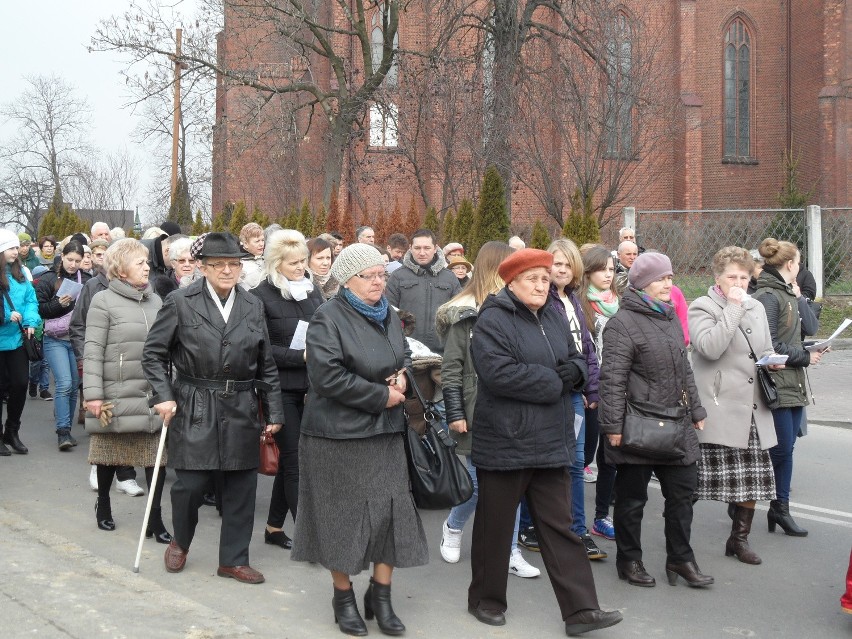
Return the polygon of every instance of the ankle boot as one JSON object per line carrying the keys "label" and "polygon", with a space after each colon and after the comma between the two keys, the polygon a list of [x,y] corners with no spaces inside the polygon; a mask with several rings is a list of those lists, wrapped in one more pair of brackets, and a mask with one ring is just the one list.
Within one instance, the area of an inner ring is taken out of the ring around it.
{"label": "ankle boot", "polygon": [[13,423],[6,421],[5,428],[2,438],[3,444],[8,444],[16,454],[28,454],[28,449],[22,442],[19,437],[20,423]]}
{"label": "ankle boot", "polygon": [[776,524],[780,526],[788,536],[804,537],[808,535],[808,531],[800,527],[791,516],[789,512],[789,502],[774,500],[770,502],[770,509],[768,512],[768,532],[774,532],[776,528]]}
{"label": "ankle boot", "polygon": [[677,581],[677,577],[681,576],[687,583],[690,587],[702,587],[710,585],[714,583],[714,577],[702,574],[700,569],[694,561],[690,561],[676,564],[667,562],[665,567],[668,580],[670,585],[674,586]]}
{"label": "ankle boot", "polygon": [[375,617],[380,629],[384,634],[394,636],[404,634],[405,626],[395,614],[392,608],[391,599],[391,585],[377,583],[371,576],[370,584],[364,598],[365,616],[368,621]]}
{"label": "ankle boot", "polygon": [[96,501],[95,507],[97,524],[99,529],[107,531],[114,531],[116,527],[112,517],[110,497],[98,498]]}
{"label": "ankle boot", "polygon": [[11,452],[6,446],[4,442],[5,438],[5,434],[2,430],[2,426],[0,426],[0,441],[0,456],[11,456]]}
{"label": "ankle boot", "polygon": [[172,537],[165,527],[162,519],[161,508],[152,508],[149,517],[148,525],[146,529],[146,538],[154,537],[157,543],[168,544],[172,541]]}
{"label": "ankle boot", "polygon": [[350,588],[346,590],[340,590],[334,587],[334,595],[332,601],[335,621],[338,625],[341,632],[347,635],[358,636],[365,636],[368,634],[366,625],[358,610],[355,595],[350,582]]}
{"label": "ankle boot", "polygon": [[748,539],[754,515],[754,509],[746,508],[736,504],[735,508],[731,534],[726,543],[725,556],[736,556],[741,562],[753,565],[757,565],[762,562],[761,558],[753,551],[749,548]]}

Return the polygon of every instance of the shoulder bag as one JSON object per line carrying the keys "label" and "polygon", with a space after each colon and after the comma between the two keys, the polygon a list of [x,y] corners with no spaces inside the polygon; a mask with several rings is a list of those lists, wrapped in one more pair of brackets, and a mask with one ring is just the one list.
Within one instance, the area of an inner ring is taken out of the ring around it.
{"label": "shoulder bag", "polygon": [[473,493],[473,484],[468,471],[455,452],[456,444],[447,432],[443,429],[432,402],[424,399],[411,373],[407,371],[408,383],[424,408],[424,417],[427,428],[422,436],[408,425],[408,418],[406,414],[405,442],[411,491],[417,507],[423,509],[446,509],[463,503],[470,499]]}
{"label": "shoulder bag", "polygon": [[[770,410],[774,410],[780,407],[780,401],[776,384],[766,368],[762,366],[756,366],[756,378],[764,400],[767,406]],[[751,357],[756,363],[757,357],[744,330],[740,326],[739,329],[745,338],[749,348]]]}
{"label": "shoulder bag", "polygon": [[[18,326],[21,332],[23,344],[27,357],[30,362],[35,362],[43,360],[42,344],[33,336],[29,335],[21,322],[19,322]],[[12,313],[15,309],[8,292],[4,289],[3,294],[10,307]]]}
{"label": "shoulder bag", "polygon": [[661,407],[651,403],[628,399],[622,433],[621,450],[635,455],[661,461],[673,461],[683,458],[686,453],[684,438],[685,422],[690,414],[686,403],[673,407]]}

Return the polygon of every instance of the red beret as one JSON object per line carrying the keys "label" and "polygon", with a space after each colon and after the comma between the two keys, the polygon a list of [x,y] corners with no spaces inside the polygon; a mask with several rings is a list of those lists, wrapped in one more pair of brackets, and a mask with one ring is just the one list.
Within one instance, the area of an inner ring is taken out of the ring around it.
{"label": "red beret", "polygon": [[498,273],[503,280],[507,284],[516,278],[518,275],[527,270],[539,267],[545,268],[549,270],[552,266],[554,257],[550,252],[542,250],[529,248],[525,248],[516,251],[507,257],[498,267]]}

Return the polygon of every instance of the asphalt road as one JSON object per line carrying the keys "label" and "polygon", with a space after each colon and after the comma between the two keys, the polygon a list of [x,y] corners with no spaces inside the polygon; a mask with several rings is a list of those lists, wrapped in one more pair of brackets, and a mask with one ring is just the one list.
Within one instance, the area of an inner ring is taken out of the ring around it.
{"label": "asphalt road", "polygon": [[[87,436],[74,428],[80,445],[71,452],[58,453],[52,423],[52,403],[30,399],[25,410],[21,435],[31,454],[0,459],[0,637],[33,637],[233,637],[251,635],[280,639],[339,637],[330,606],[332,590],[329,576],[320,566],[291,562],[287,551],[264,544],[262,534],[272,481],[261,476],[250,561],[268,578],[264,585],[252,586],[216,577],[219,520],[213,508],[202,509],[198,531],[183,574],[166,574],[162,559],[164,546],[145,540],[140,574],[131,572],[146,498],[113,493],[114,533],[97,530],[94,515],[95,495],[88,486]],[[765,562],[753,568],[723,555],[730,523],[721,504],[701,502],[696,506],[692,539],[700,567],[717,581],[705,591],[667,585],[663,568],[665,559],[661,495],[654,488],[646,513],[643,540],[646,567],[657,579],[656,589],[634,588],[616,578],[613,543],[596,538],[611,558],[592,563],[602,608],[620,608],[626,620],[616,627],[588,635],[592,637],[690,637],[694,639],[725,637],[852,637],[852,619],[838,608],[852,541],[852,464],[852,383],[852,351],[836,351],[810,373],[817,404],[809,410],[810,432],[797,446],[791,510],[811,534],[804,540],[766,531],[765,505],[757,514],[750,542]],[[444,564],[437,549],[444,512],[423,512],[422,517],[430,543],[431,562],[425,567],[397,571],[394,581],[394,605],[412,637],[557,637],[565,634],[547,576],[530,581],[509,576],[509,607],[506,626],[497,629],[477,623],[466,611],[466,590],[469,578],[470,523],[465,536],[460,564]],[[365,572],[354,579],[356,593],[362,596],[369,576]],[[528,561],[543,569],[540,556],[524,551]],[[587,484],[587,513],[591,512],[594,490]],[[168,525],[170,476],[163,504]],[[381,634],[374,622],[367,622],[372,636]]]}

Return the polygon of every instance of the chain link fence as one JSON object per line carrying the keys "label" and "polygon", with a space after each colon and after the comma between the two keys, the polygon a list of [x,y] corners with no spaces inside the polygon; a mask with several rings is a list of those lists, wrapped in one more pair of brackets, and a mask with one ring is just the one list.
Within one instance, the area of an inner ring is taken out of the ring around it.
{"label": "chain link fence", "polygon": [[[654,211],[635,210],[635,221],[638,243],[645,248],[661,251],[670,257],[675,274],[675,282],[690,300],[704,294],[714,281],[711,268],[713,255],[724,246],[733,245],[755,250],[767,236],[794,242],[800,248],[804,262],[808,253],[808,231],[804,209],[741,209],[736,210]],[[822,222],[824,295],[852,295],[852,208],[822,208]],[[625,215],[625,224],[630,226],[630,219]]]}

